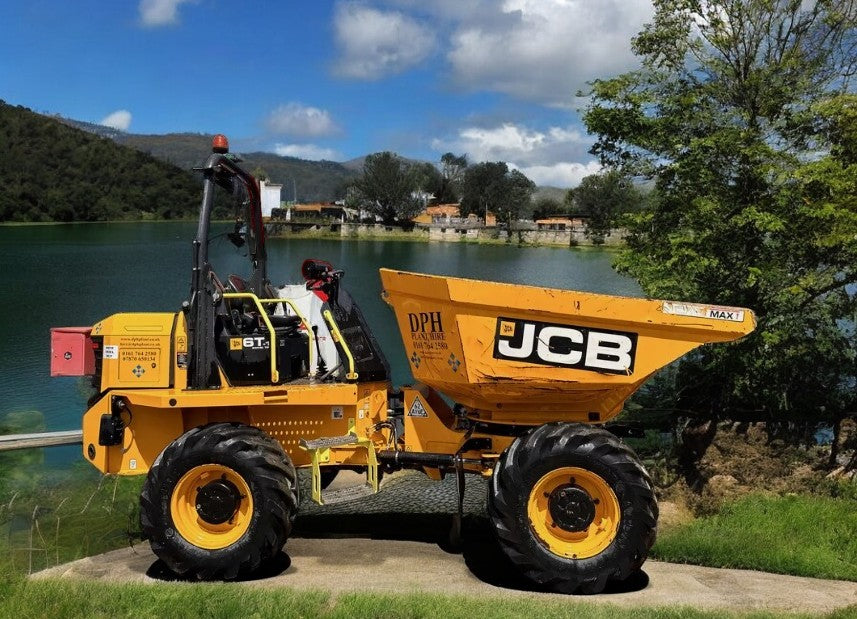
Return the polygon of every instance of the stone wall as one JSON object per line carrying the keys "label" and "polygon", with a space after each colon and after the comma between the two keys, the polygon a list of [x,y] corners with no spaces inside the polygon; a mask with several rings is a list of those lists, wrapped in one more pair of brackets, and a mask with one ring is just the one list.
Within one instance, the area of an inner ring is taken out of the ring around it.
{"label": "stone wall", "polygon": [[415,240],[427,240],[430,238],[428,230],[422,227],[416,226],[410,231],[406,231],[398,226],[387,226],[380,224],[342,223],[339,232],[341,237],[346,238],[404,238],[411,237]]}
{"label": "stone wall", "polygon": [[[580,227],[569,230],[542,230],[532,229],[512,230],[511,235],[511,242],[523,244],[559,246],[593,245],[592,241],[586,237],[584,228]],[[418,226],[428,231],[428,240],[439,241],[506,241],[509,235],[506,230],[495,227],[472,227],[466,228],[453,226],[445,227],[438,224],[428,226]],[[614,229],[604,238],[604,246],[615,246],[621,244],[625,231],[621,229]]]}
{"label": "stone wall", "polygon": [[[513,241],[517,236],[522,243],[538,245],[573,246],[580,245],[593,245],[592,241],[585,235],[585,228],[581,227],[568,230],[529,230],[517,232],[513,232]],[[612,229],[604,239],[604,246],[616,246],[621,244],[625,231],[621,229]]]}
{"label": "stone wall", "polygon": [[[593,245],[592,241],[585,236],[585,228],[579,227],[568,230],[538,230],[532,225],[511,232],[511,240],[506,230],[494,226],[488,227],[459,224],[416,224],[412,230],[406,231],[398,226],[387,226],[380,224],[346,223],[313,224],[286,222],[273,222],[268,232],[273,235],[279,234],[301,236],[338,236],[345,239],[405,239],[423,241],[454,242],[508,242],[515,244],[535,245],[565,247]],[[616,246],[621,244],[625,231],[621,229],[613,229],[604,240],[604,246]]]}

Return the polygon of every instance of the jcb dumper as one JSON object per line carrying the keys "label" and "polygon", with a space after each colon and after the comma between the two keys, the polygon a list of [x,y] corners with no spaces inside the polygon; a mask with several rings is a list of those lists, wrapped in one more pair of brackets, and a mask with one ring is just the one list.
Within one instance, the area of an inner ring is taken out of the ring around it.
{"label": "jcb dumper", "polygon": [[[54,329],[52,371],[55,375],[91,375],[97,392],[83,416],[83,456],[104,474],[147,474],[141,497],[141,526],[155,553],[175,572],[205,579],[231,579],[252,571],[283,548],[299,506],[296,467],[311,468],[313,500],[323,501],[322,486],[341,468],[366,470],[367,481],[377,491],[379,472],[411,467],[435,479],[455,473],[461,493],[467,473],[489,478],[488,513],[500,544],[515,565],[530,579],[557,592],[599,592],[610,579],[625,579],[641,567],[655,538],[658,510],[650,478],[632,451],[602,425],[619,413],[627,397],[660,368],[702,344],[735,340],[754,330],[754,315],[747,309],[639,299],[434,276],[380,269],[384,298],[392,308],[416,384],[394,389],[388,365],[357,305],[341,284],[342,273],[324,261],[306,260],[301,268],[306,284],[276,288],[267,280],[265,244],[257,181],[237,164],[222,136],[215,137],[215,151],[201,169],[205,185],[193,256],[189,298],[176,313],[116,314],[90,327]],[[246,212],[231,239],[248,244],[250,277],[217,277],[208,260],[209,220],[217,188],[239,195]]]}

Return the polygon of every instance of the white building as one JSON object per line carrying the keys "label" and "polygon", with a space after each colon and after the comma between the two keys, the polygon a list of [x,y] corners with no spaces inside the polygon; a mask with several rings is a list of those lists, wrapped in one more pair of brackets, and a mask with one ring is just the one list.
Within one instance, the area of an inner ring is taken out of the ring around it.
{"label": "white building", "polygon": [[281,207],[281,195],[282,185],[268,182],[264,180],[260,180],[261,208],[263,217],[271,217],[272,209]]}

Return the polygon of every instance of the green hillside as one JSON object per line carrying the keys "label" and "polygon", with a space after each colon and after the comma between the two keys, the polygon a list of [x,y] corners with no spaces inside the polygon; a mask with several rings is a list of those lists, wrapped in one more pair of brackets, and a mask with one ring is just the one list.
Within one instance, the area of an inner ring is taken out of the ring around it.
{"label": "green hillside", "polygon": [[211,152],[211,142],[213,136],[204,134],[182,133],[163,135],[149,135],[122,133],[117,133],[109,136],[117,143],[140,151],[185,170],[191,170],[195,167],[202,165]]}
{"label": "green hillside", "polygon": [[0,101],[0,199],[0,221],[38,222],[43,221],[91,221],[194,217],[199,207],[201,182],[190,173],[133,149],[69,126],[55,119],[37,114],[21,106],[15,107]]}
{"label": "green hillside", "polygon": [[292,200],[295,192],[299,202],[333,201],[345,197],[347,186],[358,174],[347,169],[339,163],[330,161],[310,161],[289,157],[284,157],[269,153],[256,152],[243,154],[245,168],[251,171],[260,168],[266,172],[272,182],[283,183],[282,200]]}
{"label": "green hillside", "polygon": [[[270,181],[283,184],[282,200],[293,200],[296,191],[298,202],[331,201],[344,197],[347,184],[359,173],[333,161],[311,161],[290,157],[283,157],[272,153],[252,152],[240,154],[244,168],[252,172],[260,168],[268,175]],[[201,164],[210,151],[211,135],[185,133],[160,135],[141,135],[120,133],[112,136],[117,143],[129,146],[184,169],[190,169]]]}

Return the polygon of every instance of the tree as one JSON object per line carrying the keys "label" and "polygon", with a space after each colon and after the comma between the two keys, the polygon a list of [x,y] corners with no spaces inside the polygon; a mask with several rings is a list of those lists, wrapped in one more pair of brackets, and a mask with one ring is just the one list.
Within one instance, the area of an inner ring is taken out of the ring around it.
{"label": "tree", "polygon": [[411,171],[414,176],[415,187],[417,192],[427,197],[427,199],[437,203],[438,197],[443,190],[443,181],[441,173],[434,164],[427,162],[419,162],[411,164]]}
{"label": "tree", "polygon": [[629,218],[628,246],[618,260],[618,269],[638,279],[646,295],[753,308],[759,325],[753,334],[736,344],[704,348],[682,360],[676,371],[671,404],[701,418],[792,418],[837,419],[853,406],[857,372],[853,323],[857,274],[857,162],[857,98],[849,94],[856,61],[857,29],[855,3],[829,0],[806,3],[796,0],[656,0],[654,20],[632,42],[643,67],[638,71],[594,82],[584,122],[598,138],[593,151],[608,168],[654,180],[657,198],[646,210]]}
{"label": "tree", "polygon": [[461,186],[468,164],[466,155],[462,155],[458,156],[450,152],[446,152],[441,158],[441,172],[442,182],[440,190],[436,195],[436,199],[438,203],[453,203],[459,200]]}
{"label": "tree", "polygon": [[502,203],[508,167],[504,162],[484,162],[469,166],[464,174],[463,181],[461,204],[461,214],[466,215],[474,213],[484,219],[489,211],[494,210]]}
{"label": "tree", "polygon": [[386,151],[372,154],[366,157],[362,175],[355,181],[354,185],[369,203],[369,210],[380,217],[386,225],[409,220],[418,213],[421,205],[411,195],[417,188],[415,175],[409,165],[394,153]]}
{"label": "tree", "polygon": [[506,178],[507,188],[506,198],[500,204],[497,210],[497,218],[505,220],[510,229],[513,220],[520,218],[523,213],[529,206],[531,202],[532,195],[536,188],[535,183],[518,170],[511,170]]}
{"label": "tree", "polygon": [[493,212],[499,220],[504,221],[510,226],[513,220],[517,218],[530,202],[532,194],[536,187],[534,183],[518,170],[509,170],[505,162],[485,162],[469,166],[464,174],[461,210],[463,214],[474,213],[484,218],[488,211]]}
{"label": "tree", "polygon": [[150,156],[66,125],[54,119],[36,114],[22,107],[12,107],[0,101],[0,141],[5,156],[0,160],[0,220],[31,221],[90,221],[114,219],[139,219],[144,211],[151,214],[167,207],[172,217],[192,217],[198,208],[200,183],[191,173],[154,159]]}
{"label": "tree", "polygon": [[630,179],[617,170],[611,170],[605,173],[590,175],[582,179],[580,185],[568,192],[567,197],[570,201],[574,212],[586,217],[586,235],[596,244],[603,244],[605,235],[615,226],[620,215],[636,209],[640,205],[641,195]]}
{"label": "tree", "polygon": [[259,181],[269,181],[270,177],[263,167],[258,165],[252,170],[251,174]]}

